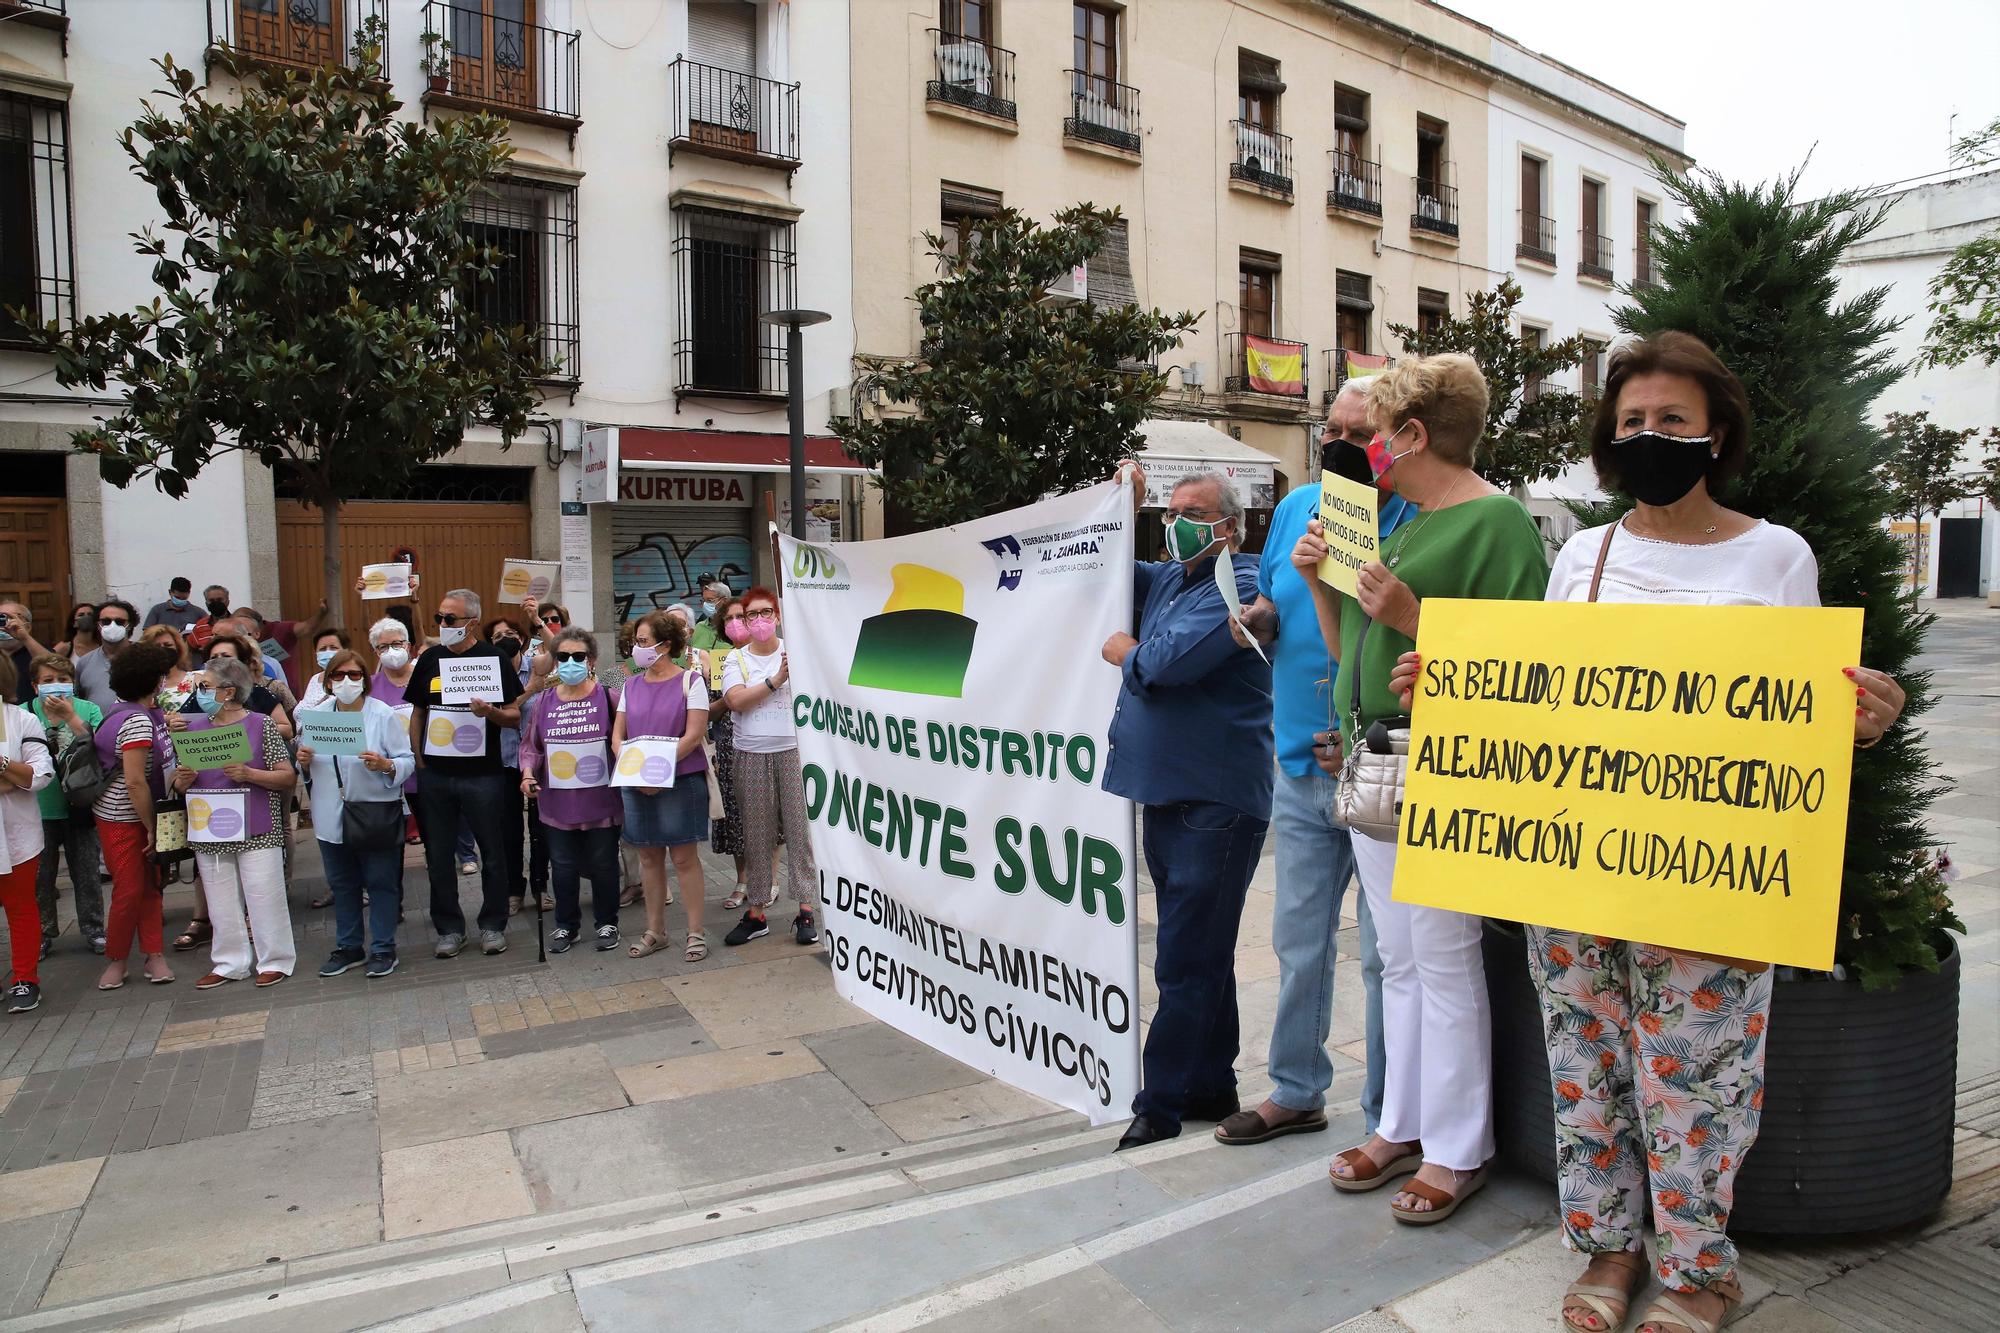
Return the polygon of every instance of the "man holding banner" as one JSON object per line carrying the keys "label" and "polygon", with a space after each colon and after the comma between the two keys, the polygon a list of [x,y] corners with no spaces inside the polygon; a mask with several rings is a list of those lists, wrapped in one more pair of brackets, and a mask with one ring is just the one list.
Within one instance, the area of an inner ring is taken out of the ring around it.
{"label": "man holding banner", "polygon": [[1105,642],[1102,656],[1122,672],[1123,684],[1111,725],[1104,789],[1142,804],[1143,851],[1154,883],[1159,917],[1155,966],[1160,1001],[1143,1050],[1144,1084],[1133,1102],[1134,1119],[1119,1143],[1120,1150],[1179,1136],[1183,1119],[1220,1121],[1238,1110],[1233,1064],[1240,1044],[1233,969],[1240,914],[1268,827],[1272,800],[1271,669],[1260,653],[1234,642],[1231,606],[1254,595],[1258,571],[1255,557],[1234,558],[1243,534],[1243,505],[1228,479],[1212,471],[1185,477],[1174,489],[1164,516],[1170,562],[1134,565],[1134,604],[1138,633],[1115,632]]}

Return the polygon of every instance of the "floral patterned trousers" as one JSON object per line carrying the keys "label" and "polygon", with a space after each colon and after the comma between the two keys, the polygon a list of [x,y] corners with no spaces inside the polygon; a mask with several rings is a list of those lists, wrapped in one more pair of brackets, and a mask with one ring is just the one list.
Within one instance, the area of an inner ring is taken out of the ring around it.
{"label": "floral patterned trousers", "polygon": [[1734,1178],[1758,1131],[1763,1099],[1764,1040],[1772,995],[1772,972],[1751,973],[1725,964],[1642,944],[1532,927],[1528,929],[1529,964],[1543,1010],[1556,1112],[1560,1207],[1567,1246],[1582,1253],[1641,1252],[1647,1192],[1658,1237],[1656,1273],[1673,1290],[1734,1290],[1737,1251],[1726,1235]]}

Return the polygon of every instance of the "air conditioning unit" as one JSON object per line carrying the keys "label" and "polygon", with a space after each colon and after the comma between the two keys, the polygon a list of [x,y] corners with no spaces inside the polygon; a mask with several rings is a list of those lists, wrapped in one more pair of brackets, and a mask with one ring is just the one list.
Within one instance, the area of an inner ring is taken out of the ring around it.
{"label": "air conditioning unit", "polygon": [[1088,300],[1088,288],[1087,265],[1077,264],[1066,277],[1059,278],[1045,288],[1042,299],[1045,304],[1068,304],[1081,303]]}
{"label": "air conditioning unit", "polygon": [[829,390],[828,406],[827,413],[829,420],[842,421],[851,419],[853,415],[853,396],[851,388],[837,385]]}
{"label": "air conditioning unit", "polygon": [[993,90],[991,55],[983,44],[970,41],[943,43],[938,52],[940,71],[947,85],[989,97]]}
{"label": "air conditioning unit", "polygon": [[1192,361],[1183,369],[1182,382],[1184,389],[1201,389],[1204,381],[1204,370],[1203,363],[1199,361]]}

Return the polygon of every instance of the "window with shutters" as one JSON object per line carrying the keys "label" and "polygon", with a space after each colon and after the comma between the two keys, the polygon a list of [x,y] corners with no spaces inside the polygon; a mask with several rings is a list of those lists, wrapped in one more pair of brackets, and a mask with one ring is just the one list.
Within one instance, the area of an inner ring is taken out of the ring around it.
{"label": "window with shutters", "polygon": [[782,166],[788,173],[799,166],[799,85],[757,75],[755,8],[744,0],[700,0],[689,7],[689,53],[669,67],[674,123],[668,154],[687,151],[721,159]]}
{"label": "window with shutters", "polygon": [[996,44],[1000,38],[997,29],[998,6],[995,0],[941,0],[940,13],[940,27],[948,35],[977,43]]}
{"label": "window with shutters", "polygon": [[1087,261],[1087,294],[1090,305],[1107,308],[1120,308],[1137,303],[1136,291],[1131,269],[1128,221],[1121,219],[1113,223],[1097,253]]}
{"label": "window with shutters", "polygon": [[1516,251],[1517,257],[1551,265],[1557,261],[1554,251],[1554,223],[1548,215],[1546,192],[1547,162],[1534,154],[1523,153],[1520,158],[1519,232]]}
{"label": "window with shutters", "polygon": [[37,327],[55,321],[67,329],[76,319],[67,107],[64,103],[0,92],[0,345],[21,343],[29,330],[8,313],[17,307],[28,313]]}
{"label": "window with shutters", "polygon": [[[1547,345],[1549,332],[1545,328],[1524,323],[1521,328],[1520,339],[1524,349],[1530,352],[1539,351]],[[1523,402],[1533,402],[1539,399],[1545,379],[1539,372],[1527,375],[1523,384]]]}
{"label": "window with shutters", "polygon": [[1420,337],[1427,337],[1442,331],[1444,324],[1450,319],[1449,298],[1447,292],[1419,287],[1417,294],[1416,326]]}
{"label": "window with shutters", "polygon": [[1000,213],[1003,206],[1001,193],[972,186],[943,182],[940,188],[940,234],[944,242],[944,254],[949,257],[961,255],[976,245],[980,226]]}
{"label": "window with shutters", "polygon": [[1245,250],[1239,259],[1239,327],[1242,332],[1266,338],[1273,336],[1277,306],[1277,291],[1281,264],[1276,256]]}
{"label": "window with shutters", "polygon": [[[424,97],[426,104],[496,110],[520,120],[572,128],[579,119],[579,34],[543,25],[536,0],[427,0],[422,9],[427,48],[425,67],[429,82]],[[442,43],[431,48],[432,34]]]}
{"label": "window with shutters", "polygon": [[1335,86],[1334,148],[1329,151],[1332,178],[1327,201],[1329,207],[1379,218],[1382,210],[1380,163],[1369,157],[1370,100],[1368,94],[1346,86]]}
{"label": "window with shutters", "polygon": [[1635,214],[1635,285],[1642,287],[1659,286],[1659,279],[1654,264],[1651,246],[1652,234],[1655,223],[1656,206],[1653,201],[1641,198],[1636,201]]}
{"label": "window with shutters", "polygon": [[484,320],[498,328],[521,328],[537,340],[541,357],[556,367],[550,379],[570,383],[580,381],[576,191],[574,187],[530,181],[506,181],[482,192],[469,207],[465,229],[469,240],[497,252],[491,281],[479,285],[473,303]]}
{"label": "window with shutters", "polygon": [[1445,121],[1421,113],[1416,117],[1417,171],[1412,181],[1415,208],[1411,217],[1411,231],[1452,238],[1459,236],[1457,188],[1448,181],[1451,169],[1448,153],[1448,127]]}
{"label": "window with shutters", "polygon": [[1604,182],[1585,176],[1581,183],[1580,212],[1581,219],[1578,276],[1608,284],[1613,278],[1613,246],[1605,230],[1605,203],[1607,190]]}
{"label": "window with shutters", "polygon": [[674,244],[677,299],[674,351],[676,393],[781,398],[787,389],[785,330],[760,322],[763,312],[796,306],[794,227],[791,223],[704,207],[676,207]]}
{"label": "window with shutters", "polygon": [[1372,281],[1369,275],[1337,270],[1336,279],[1336,342],[1341,351],[1366,354],[1370,352],[1370,327],[1374,307],[1371,299]]}
{"label": "window with shutters", "polygon": [[1584,355],[1579,367],[1581,396],[1592,402],[1600,397],[1603,378],[1603,363],[1607,344],[1600,340],[1586,338],[1584,344]]}

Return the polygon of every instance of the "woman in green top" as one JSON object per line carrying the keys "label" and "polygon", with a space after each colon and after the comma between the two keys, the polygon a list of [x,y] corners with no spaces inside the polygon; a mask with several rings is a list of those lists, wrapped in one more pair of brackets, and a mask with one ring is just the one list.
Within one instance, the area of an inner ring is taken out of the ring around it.
{"label": "woman in green top", "polygon": [[[99,873],[99,847],[95,820],[89,809],[72,810],[60,782],[52,782],[38,793],[45,848],[38,870],[37,895],[42,931],[42,957],[47,957],[58,935],[58,851],[69,865],[78,933],[94,953],[103,954],[106,946],[103,897]],[[59,756],[75,744],[89,745],[104,715],[97,705],[75,695],[75,675],[71,660],[53,653],[38,657],[30,665],[35,696],[29,708],[49,737],[52,753]]]}
{"label": "woman in green top", "polygon": [[[1368,392],[1370,420],[1379,435],[1368,451],[1375,474],[1422,511],[1383,543],[1383,559],[1358,571],[1359,599],[1336,593],[1315,576],[1327,547],[1314,520],[1291,556],[1313,590],[1322,633],[1343,668],[1333,689],[1345,746],[1355,744],[1373,722],[1402,712],[1388,682],[1399,655],[1413,647],[1424,601],[1431,597],[1542,600],[1549,575],[1545,546],[1527,509],[1472,470],[1489,403],[1484,377],[1471,357],[1451,354],[1409,360],[1377,379]],[[1380,1122],[1370,1141],[1340,1154],[1329,1168],[1336,1189],[1368,1191],[1415,1171],[1390,1205],[1396,1219],[1416,1225],[1441,1221],[1485,1181],[1485,1164],[1492,1155],[1490,1025],[1477,916],[1394,902],[1391,895],[1397,844],[1352,833],[1357,870],[1375,926],[1382,963],[1382,1019],[1386,1042],[1385,1090]],[[1358,728],[1351,710],[1359,686]]]}

